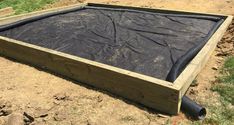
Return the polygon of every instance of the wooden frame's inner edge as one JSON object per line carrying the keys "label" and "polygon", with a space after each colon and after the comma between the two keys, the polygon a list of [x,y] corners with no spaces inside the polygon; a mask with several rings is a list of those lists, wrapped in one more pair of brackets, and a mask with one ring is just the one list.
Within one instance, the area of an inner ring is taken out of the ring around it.
{"label": "wooden frame's inner edge", "polygon": [[0,25],[4,25],[7,24],[12,23],[16,21],[22,20],[28,18],[41,15],[50,13],[57,12],[61,11],[68,10],[76,8],[81,8],[87,5],[88,4],[84,3],[82,4],[78,4],[61,7],[58,7],[49,9],[36,11],[28,13],[16,15],[6,17],[0,18],[0,20],[1,24]]}
{"label": "wooden frame's inner edge", "polygon": [[81,62],[97,67],[108,70],[122,74],[126,75],[130,77],[135,77],[133,78],[139,79],[153,83],[161,86],[177,90],[173,87],[172,83],[159,79],[145,75],[137,73],[127,70],[112,66],[105,64],[90,60],[76,56],[68,54],[54,50],[42,47],[35,45],[34,45],[20,41],[12,39],[6,37],[0,36],[0,40],[8,41],[9,42],[19,45],[32,48],[38,50],[42,51],[56,55],[66,58],[68,58],[77,61]]}
{"label": "wooden frame's inner edge", "polygon": [[207,16],[217,16],[226,17],[230,15],[228,15],[216,13],[212,13],[197,11],[191,11],[179,9],[170,9],[166,8],[168,9],[162,8],[147,8],[143,7],[129,6],[122,5],[108,4],[91,3],[86,3],[86,5],[91,6],[98,6],[109,7],[113,7],[117,8],[117,7],[129,9],[138,9],[144,11],[159,12],[165,13],[166,12],[174,14],[187,14],[202,15],[200,14]]}
{"label": "wooden frame's inner edge", "polygon": [[[217,43],[222,37],[228,26],[231,22],[232,20],[232,16],[227,16],[226,20],[223,23],[216,31],[207,43],[203,48],[197,55],[176,80],[173,85],[171,82],[169,82],[159,79],[145,75],[126,70],[112,66],[107,65],[75,56],[67,54],[53,50],[41,47],[23,42],[16,40],[15,40],[0,36],[0,39],[17,44],[22,46],[31,47],[31,48],[57,55],[61,56],[65,58],[69,58],[74,60],[83,62],[97,67],[102,68],[123,74],[128,76],[147,81],[151,83],[159,85],[180,92],[178,99],[179,100],[178,105],[178,111],[179,113],[180,105],[180,101],[185,92],[186,92],[192,81],[199,72],[204,65],[207,60],[207,56],[209,57],[213,51]],[[54,12],[65,10],[68,10],[74,8],[86,6],[88,4],[79,4],[77,5],[73,5],[65,7],[60,7],[46,10],[38,11],[26,14],[18,15],[9,17],[1,18],[0,21],[2,25],[10,23],[27,18],[44,14]],[[180,13],[201,14],[205,14],[214,15],[216,14],[206,13],[201,13],[188,11],[168,10],[161,9],[157,9],[155,10],[168,11],[173,11],[176,13]],[[216,15],[219,16],[226,16],[224,15]],[[202,60],[202,64],[200,64],[201,62]]]}
{"label": "wooden frame's inner edge", "polygon": [[190,85],[197,75],[202,69],[206,64],[211,55],[215,49],[218,42],[220,41],[226,30],[232,21],[233,17],[234,16],[227,16],[227,17],[223,23],[221,25],[215,32],[205,45],[200,51],[187,66],[184,70],[178,77],[174,82],[174,87],[178,89],[181,93],[180,94],[180,98],[184,97],[183,96],[186,92]]}
{"label": "wooden frame's inner edge", "polygon": [[[44,14],[49,13],[60,11],[67,10],[79,7],[83,7],[90,4],[91,5],[98,5],[100,4],[90,3],[85,3],[81,4],[77,4],[63,7],[59,7],[45,10],[37,11],[25,14],[17,15],[9,17],[1,18],[0,17],[0,21],[2,25],[10,23],[27,18]],[[152,82],[156,80],[158,84],[163,82],[162,86],[167,85],[164,87],[176,88],[174,89],[180,90],[184,83],[185,84],[187,83],[185,82],[177,82],[182,78],[180,78],[184,73],[182,72],[181,74],[174,83],[172,86],[171,83],[160,79],[155,78],[145,75],[133,72],[119,68],[111,66],[109,67],[113,68],[117,68],[119,70],[125,70],[122,72],[129,72],[131,74],[137,74],[144,77],[149,77],[145,79],[147,79],[151,81]],[[228,17],[223,24],[219,27],[215,33],[203,48],[193,60],[185,69],[184,72],[192,65],[193,65],[193,62],[197,60],[198,55],[200,55],[202,50],[208,46],[209,46],[210,42],[213,37],[214,36],[218,34],[219,30],[221,30],[221,27],[228,27],[226,26],[230,24],[225,23],[228,19],[232,18],[232,16],[228,16]],[[181,13],[200,14],[212,15],[221,16],[225,16],[227,15],[223,15],[211,13],[202,13],[190,11],[186,11],[167,9],[154,9],[157,11],[169,11],[177,13]],[[73,56],[71,55],[60,52],[61,53],[66,55]],[[17,43],[21,44],[21,41],[17,41]],[[135,7],[128,7],[131,8],[137,8]],[[97,63],[98,62],[92,61],[93,64],[93,62]],[[0,37],[1,39],[5,37]],[[106,5],[109,6],[113,6],[111,5]],[[149,9],[147,8],[142,8],[145,9]],[[187,88],[189,87],[185,87],[184,89]],[[23,41],[22,43],[25,45]],[[184,92],[182,92],[182,96],[183,94]],[[30,44],[27,45],[31,46]],[[52,50],[47,49],[50,51]],[[101,63],[100,63],[100,64],[104,65]],[[186,91],[188,89],[184,90]],[[36,48],[38,49],[37,46]],[[221,34],[220,36],[222,36]],[[43,48],[42,46],[41,48]],[[90,61],[89,59],[88,61]],[[108,64],[107,66],[109,66]]]}

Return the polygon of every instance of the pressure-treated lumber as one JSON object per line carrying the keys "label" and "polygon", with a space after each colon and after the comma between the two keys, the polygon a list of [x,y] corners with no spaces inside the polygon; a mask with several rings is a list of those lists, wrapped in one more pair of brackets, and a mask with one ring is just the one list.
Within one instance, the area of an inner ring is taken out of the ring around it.
{"label": "pressure-treated lumber", "polygon": [[161,9],[153,8],[145,8],[139,7],[129,6],[113,5],[101,4],[97,3],[99,4],[93,3],[86,3],[86,5],[92,6],[107,7],[117,8],[118,10],[118,8],[129,9],[136,9],[138,10],[151,12],[162,13],[169,14],[167,13],[172,14],[188,14],[197,15],[201,15],[201,14],[205,16],[221,16],[225,17],[229,15],[227,15],[216,13],[211,13],[203,12],[199,12],[199,10],[197,11],[190,11],[179,9],[173,10],[175,9],[169,9],[159,8]]}
{"label": "pressure-treated lumber", "polygon": [[202,70],[212,54],[216,47],[218,42],[219,42],[230,24],[231,24],[233,17],[234,16],[227,16],[226,20],[225,20],[212,36],[205,45],[200,51],[194,58],[187,66],[184,70],[177,78],[174,82],[174,87],[178,89],[180,92],[180,96],[179,98],[178,109],[181,105],[182,98],[195,78],[200,71]]}
{"label": "pressure-treated lumber", "polygon": [[175,114],[179,111],[174,107],[177,106],[179,91],[175,90],[171,85],[172,84],[162,80],[152,78],[139,74],[121,69],[88,60],[66,54],[52,50],[32,45],[15,40],[10,39],[2,37],[0,37],[0,53],[6,56],[40,67],[42,67],[49,70],[63,75],[99,88],[106,90],[121,96],[129,99],[143,104],[150,107],[155,107],[159,110],[173,114]]}
{"label": "pressure-treated lumber", "polygon": [[232,16],[228,16],[218,29],[212,36],[205,45],[200,51],[188,65],[184,70],[178,77],[174,82],[175,87],[176,87],[180,90],[181,94],[180,99],[184,95],[190,85],[197,75],[205,65],[209,59],[209,58],[212,54],[217,44],[221,39],[228,27],[232,21],[233,17]]}
{"label": "pressure-treated lumber", "polygon": [[76,8],[81,8],[87,5],[88,4],[83,3],[85,4],[77,4],[68,6],[62,7],[53,8],[45,10],[37,11],[24,14],[16,15],[9,17],[4,17],[0,18],[0,23],[1,21],[0,25],[4,25],[7,24],[21,20],[32,17],[41,15],[50,13],[57,12],[61,11],[68,10]]}
{"label": "pressure-treated lumber", "polygon": [[[219,16],[228,17],[220,27],[210,39],[201,51],[185,69],[174,83],[169,82],[148,76],[126,70],[104,64],[67,54],[53,50],[45,48],[30,44],[20,41],[0,36],[0,54],[20,61],[38,67],[54,72],[73,79],[110,92],[146,106],[170,114],[177,114],[180,109],[181,99],[187,90],[193,80],[205,64],[215,47],[217,43],[221,38],[226,29],[231,22],[232,16],[219,15]],[[77,8],[81,8],[88,4],[83,4],[81,5],[75,5],[71,6],[40,11],[27,14],[19,15],[0,19],[0,25],[3,25],[31,17],[58,11],[67,10]],[[200,14],[198,13],[174,11],[170,10],[165,11],[169,13],[188,14]],[[166,10],[154,10],[145,8],[142,10],[148,10],[156,12],[163,12]],[[128,8],[134,8],[133,6]],[[205,15],[211,15],[210,13]]]}

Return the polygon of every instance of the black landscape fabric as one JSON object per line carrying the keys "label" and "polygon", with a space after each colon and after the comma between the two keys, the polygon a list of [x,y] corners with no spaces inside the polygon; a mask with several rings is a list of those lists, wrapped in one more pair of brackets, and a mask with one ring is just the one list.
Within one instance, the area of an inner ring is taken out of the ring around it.
{"label": "black landscape fabric", "polygon": [[151,13],[128,11],[121,11],[113,9],[103,9],[100,7],[99,9],[89,8],[82,9],[77,11],[53,16],[12,28],[8,30],[0,32],[0,35],[36,45],[88,59],[135,72],[143,74],[165,80],[170,70],[175,62],[190,49],[202,42],[212,28],[217,22],[209,19],[194,18],[165,15],[161,15],[157,13]]}

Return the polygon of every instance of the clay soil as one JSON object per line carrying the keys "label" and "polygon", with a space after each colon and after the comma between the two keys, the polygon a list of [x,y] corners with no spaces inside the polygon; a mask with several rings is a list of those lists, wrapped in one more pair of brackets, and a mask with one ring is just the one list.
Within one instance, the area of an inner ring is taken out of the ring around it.
{"label": "clay soil", "polygon": [[[46,124],[71,125],[135,125],[142,125],[175,124],[190,124],[191,119],[182,113],[181,113],[176,116],[169,116],[133,103],[111,94],[62,77],[36,68],[16,61],[11,59],[0,56],[0,124],[27,124],[42,125]],[[48,5],[42,9],[64,6],[77,3],[86,2],[91,2],[112,4],[133,6],[153,8],[164,8],[186,10],[192,11],[207,12],[227,14],[234,14],[234,0],[228,0],[224,1],[212,0],[146,0],[142,1],[138,0],[62,0],[52,5]],[[234,47],[234,21],[221,41],[205,67],[197,77],[196,84],[191,87],[187,93],[192,99],[202,104],[211,103],[218,103],[217,98],[218,94],[211,91],[210,88],[214,82],[218,74],[220,66],[222,65],[226,57],[234,54],[233,45]],[[214,97],[211,100],[210,97]],[[208,110],[208,116],[210,115]]]}

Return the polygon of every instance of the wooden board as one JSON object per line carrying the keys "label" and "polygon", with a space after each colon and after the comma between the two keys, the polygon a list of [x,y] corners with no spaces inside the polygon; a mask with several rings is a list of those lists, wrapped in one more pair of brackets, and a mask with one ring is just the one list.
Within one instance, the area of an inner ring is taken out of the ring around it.
{"label": "wooden board", "polygon": [[205,65],[209,59],[209,58],[212,54],[217,44],[221,39],[228,27],[231,23],[233,18],[232,16],[227,16],[226,20],[225,20],[215,33],[211,37],[203,48],[194,58],[188,65],[186,68],[179,76],[174,82],[176,88],[177,87],[181,92],[181,96],[184,95],[190,85],[196,76],[201,70]]}
{"label": "wooden board", "polygon": [[0,25],[3,25],[15,22],[16,21],[22,20],[28,18],[41,15],[50,13],[57,12],[61,11],[68,10],[76,8],[81,8],[87,5],[88,4],[74,4],[76,5],[72,5],[63,7],[53,8],[45,10],[37,11],[29,13],[24,14],[16,15],[10,17],[6,17],[0,18],[0,23],[1,21]]}
{"label": "wooden board", "polygon": [[[15,40],[0,36],[0,54],[20,61],[38,67],[54,72],[73,79],[110,92],[146,106],[169,114],[176,114],[180,111],[181,98],[185,93],[195,76],[196,76],[207,60],[207,57],[211,54],[217,43],[221,38],[226,29],[230,23],[232,18],[229,15],[225,21],[211,38],[202,50],[193,60],[181,74],[176,81],[172,83],[162,80],[148,76],[133,72],[115,67],[100,63],[64,53],[49,49],[26,43],[21,41]],[[81,6],[77,5],[72,6],[41,11],[0,19],[0,25],[11,23],[15,21],[47,13],[76,8],[81,8],[87,4],[82,4]],[[185,12],[180,12],[174,11],[174,13],[187,13]]]}

